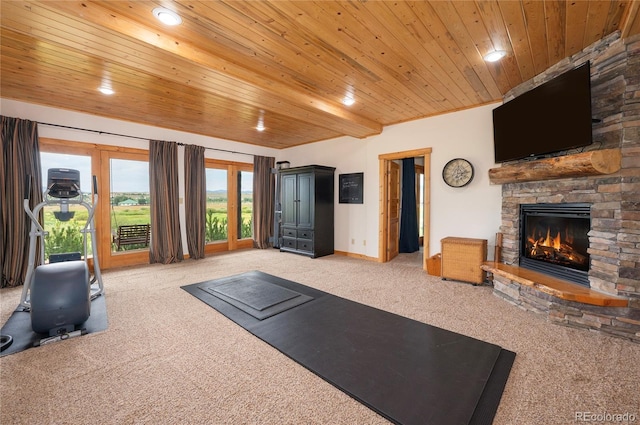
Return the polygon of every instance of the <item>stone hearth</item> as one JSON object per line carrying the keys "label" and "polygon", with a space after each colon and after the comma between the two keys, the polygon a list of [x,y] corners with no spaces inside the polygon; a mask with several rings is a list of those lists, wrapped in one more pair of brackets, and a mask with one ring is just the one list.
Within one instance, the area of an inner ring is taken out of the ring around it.
{"label": "stone hearth", "polygon": [[[613,174],[539,181],[505,183],[502,187],[502,222],[500,231],[503,235],[502,253],[499,262],[517,267],[520,255],[519,230],[519,204],[551,203],[591,203],[591,226],[588,251],[590,256],[589,283],[592,290],[615,296],[625,297],[628,301],[628,308],[593,306],[577,302],[563,300],[504,276],[494,275],[494,290],[496,294],[523,308],[545,314],[555,323],[594,329],[640,342],[640,35],[622,41],[618,34],[613,34],[551,68],[542,74],[512,90],[504,100],[517,96],[588,60],[591,62],[592,100],[593,117],[602,120],[594,125],[593,136],[594,143],[585,150],[620,149],[622,154],[621,169]],[[579,151],[568,151],[558,155],[574,154]]]}

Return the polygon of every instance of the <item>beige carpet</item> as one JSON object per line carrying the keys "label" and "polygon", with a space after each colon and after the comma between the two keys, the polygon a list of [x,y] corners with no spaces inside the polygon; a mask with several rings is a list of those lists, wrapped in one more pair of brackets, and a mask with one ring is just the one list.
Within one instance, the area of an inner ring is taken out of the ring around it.
{"label": "beige carpet", "polygon": [[[104,332],[32,349],[0,359],[0,424],[384,424],[388,422],[184,291],[179,286],[253,270],[258,270],[317,288],[330,293],[502,346],[518,353],[494,424],[575,424],[576,411],[597,414],[632,414],[640,424],[640,345],[588,331],[552,325],[535,314],[521,310],[494,296],[491,288],[441,280],[424,274],[415,255],[406,254],[386,265],[337,255],[312,259],[271,249],[242,251],[179,264],[138,267],[103,272],[110,328]],[[20,288],[0,290],[2,324],[19,303]]]}

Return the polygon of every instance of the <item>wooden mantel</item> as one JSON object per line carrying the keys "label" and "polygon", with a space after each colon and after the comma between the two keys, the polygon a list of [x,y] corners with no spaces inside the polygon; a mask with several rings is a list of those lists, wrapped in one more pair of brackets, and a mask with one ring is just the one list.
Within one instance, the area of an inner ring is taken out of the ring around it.
{"label": "wooden mantel", "polygon": [[489,176],[491,184],[501,184],[519,182],[538,181],[564,178],[611,174],[621,170],[621,149],[605,149],[592,151],[552,158],[548,158],[498,167],[489,170]]}

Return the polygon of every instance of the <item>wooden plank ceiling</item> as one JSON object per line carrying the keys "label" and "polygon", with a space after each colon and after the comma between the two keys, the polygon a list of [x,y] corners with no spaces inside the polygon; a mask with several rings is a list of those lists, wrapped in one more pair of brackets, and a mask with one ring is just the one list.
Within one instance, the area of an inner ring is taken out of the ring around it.
{"label": "wooden plank ceiling", "polygon": [[[1,93],[2,97],[257,145],[283,148],[345,135],[362,138],[380,133],[385,126],[499,101],[505,92],[603,37],[619,30],[623,38],[640,33],[639,1],[541,1],[273,1],[5,1],[1,2]],[[156,20],[151,10],[162,5],[180,14],[183,23],[170,28]],[[507,56],[500,62],[486,63],[482,56],[493,50],[506,50]],[[356,103],[348,107],[341,103],[347,92],[352,94]],[[106,84],[116,92],[108,97],[96,89]],[[261,132],[255,128],[262,116],[265,130]]]}

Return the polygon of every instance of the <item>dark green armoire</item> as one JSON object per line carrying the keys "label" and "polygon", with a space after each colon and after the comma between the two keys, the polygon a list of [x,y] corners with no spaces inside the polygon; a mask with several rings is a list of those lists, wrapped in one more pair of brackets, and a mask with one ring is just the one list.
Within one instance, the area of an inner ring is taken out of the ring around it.
{"label": "dark green armoire", "polygon": [[335,168],[316,165],[288,168],[279,170],[279,174],[281,189],[281,222],[282,242],[280,246],[280,250],[309,256],[314,258],[334,253],[334,176]]}

